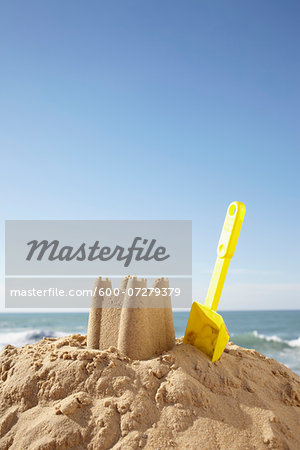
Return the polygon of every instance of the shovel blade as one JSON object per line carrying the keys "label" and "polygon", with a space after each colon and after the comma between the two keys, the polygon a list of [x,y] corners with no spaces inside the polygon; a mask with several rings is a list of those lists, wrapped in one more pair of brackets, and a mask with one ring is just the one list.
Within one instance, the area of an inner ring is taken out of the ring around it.
{"label": "shovel blade", "polygon": [[195,301],[192,306],[183,342],[185,344],[190,344],[194,346],[211,358],[212,362],[217,361],[220,357],[224,350],[226,345],[229,340],[229,334],[222,316],[218,314],[214,311]]}

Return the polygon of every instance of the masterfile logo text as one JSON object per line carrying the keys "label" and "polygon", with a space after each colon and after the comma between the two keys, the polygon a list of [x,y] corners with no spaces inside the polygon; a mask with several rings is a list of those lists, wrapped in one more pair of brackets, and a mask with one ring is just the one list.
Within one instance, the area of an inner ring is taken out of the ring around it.
{"label": "masterfile logo text", "polygon": [[25,260],[30,261],[35,257],[38,261],[42,260],[46,252],[46,257],[51,261],[59,260],[62,261],[70,261],[74,259],[78,261],[83,261],[87,260],[92,261],[98,260],[103,261],[108,261],[114,257],[119,261],[124,261],[124,267],[129,267],[133,257],[137,261],[145,260],[146,261],[153,259],[158,262],[163,261],[171,257],[166,252],[166,248],[163,246],[156,247],[156,239],[151,239],[148,244],[148,240],[141,237],[135,237],[131,246],[127,249],[117,244],[114,249],[105,245],[101,247],[99,241],[95,241],[93,245],[89,246],[85,241],[77,248],[67,245],[60,245],[60,241],[56,240],[50,242],[46,240],[39,241],[33,240],[27,243],[31,248]]}
{"label": "masterfile logo text", "polygon": [[6,221],[6,276],[90,276],[102,274],[121,276],[129,273],[139,275],[189,276],[192,272],[192,230],[191,221],[154,220],[148,221],[40,221]]}
{"label": "masterfile logo text", "polygon": [[[95,277],[110,277],[113,285],[99,295],[108,299],[107,307],[112,307],[116,298],[120,299],[125,294],[122,290],[122,277],[130,275],[142,277],[140,292],[131,293],[126,291],[126,295],[140,295],[145,301],[145,305],[149,306],[148,297],[152,305],[160,304],[166,295],[171,296],[175,307],[181,307],[191,303],[192,261],[192,221],[159,221],[6,221],[6,256],[5,301],[6,307],[16,308],[25,307],[75,308],[88,307]],[[160,290],[156,287],[156,277],[169,277],[168,288]],[[148,285],[144,278],[148,279]]]}

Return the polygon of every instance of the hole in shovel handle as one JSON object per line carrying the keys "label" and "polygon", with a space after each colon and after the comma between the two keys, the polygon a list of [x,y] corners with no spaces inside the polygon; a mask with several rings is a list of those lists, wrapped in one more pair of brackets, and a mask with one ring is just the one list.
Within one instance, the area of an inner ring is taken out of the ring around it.
{"label": "hole in shovel handle", "polygon": [[236,212],[236,207],[233,203],[229,208],[229,212],[228,210],[230,216],[234,216],[234,215]]}

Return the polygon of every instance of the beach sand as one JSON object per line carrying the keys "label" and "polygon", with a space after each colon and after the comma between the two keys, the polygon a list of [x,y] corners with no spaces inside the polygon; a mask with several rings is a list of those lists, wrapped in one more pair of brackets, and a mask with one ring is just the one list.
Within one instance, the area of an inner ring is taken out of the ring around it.
{"label": "beach sand", "polygon": [[163,449],[261,449],[265,448],[300,449],[300,377],[278,362],[268,358],[254,350],[247,350],[229,343],[220,360],[213,363],[197,349],[188,345],[182,345],[182,339],[177,340],[173,349],[149,360],[139,361],[131,360],[112,347],[107,350],[92,350],[86,348],[86,336],[75,335],[56,339],[45,338],[37,343],[20,348],[6,346],[0,354],[0,449],[60,449]]}

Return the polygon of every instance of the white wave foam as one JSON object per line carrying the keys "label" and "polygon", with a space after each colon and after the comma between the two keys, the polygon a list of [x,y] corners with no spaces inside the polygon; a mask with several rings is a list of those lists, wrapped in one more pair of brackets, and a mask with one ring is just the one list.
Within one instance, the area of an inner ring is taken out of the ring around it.
{"label": "white wave foam", "polygon": [[11,331],[4,333],[0,333],[0,348],[2,348],[8,344],[19,347],[36,342],[44,337],[60,337],[68,335],[68,333],[53,331],[34,329],[26,331]]}
{"label": "white wave foam", "polygon": [[254,330],[253,333],[253,335],[261,339],[263,339],[267,341],[279,342],[283,342],[286,343],[286,341],[282,340],[282,339],[275,335],[271,336],[267,336],[263,334],[258,333],[257,330]]}
{"label": "white wave foam", "polygon": [[290,346],[293,347],[300,347],[300,337],[299,337],[296,339],[288,341]]}
{"label": "white wave foam", "polygon": [[267,336],[263,334],[258,333],[257,330],[254,330],[253,333],[254,336],[265,340],[269,342],[280,342],[288,345],[292,347],[300,347],[300,337],[296,339],[290,340],[284,340],[275,335],[271,336]]}

